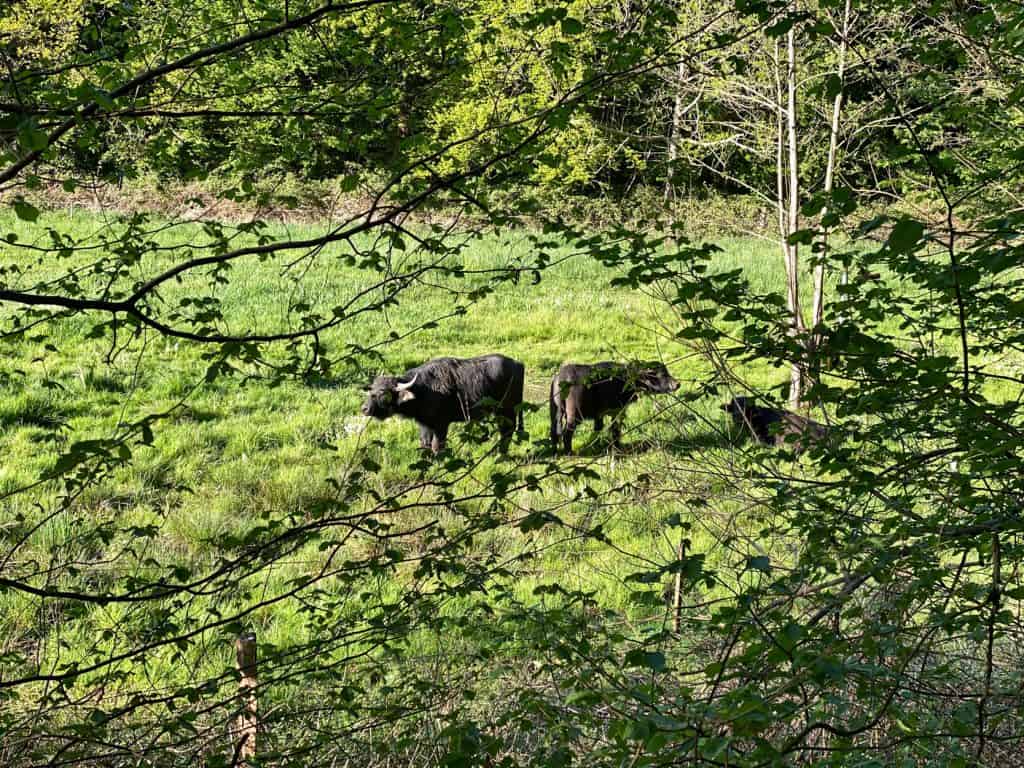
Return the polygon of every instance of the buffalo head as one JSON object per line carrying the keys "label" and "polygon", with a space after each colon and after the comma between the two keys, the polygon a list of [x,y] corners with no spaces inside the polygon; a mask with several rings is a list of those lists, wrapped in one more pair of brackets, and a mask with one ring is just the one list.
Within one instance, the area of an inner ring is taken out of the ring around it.
{"label": "buffalo head", "polygon": [[665,365],[658,363],[644,363],[636,372],[636,381],[639,389],[654,394],[664,394],[676,391],[680,385],[669,373]]}
{"label": "buffalo head", "polygon": [[369,388],[367,399],[361,409],[363,414],[382,420],[396,414],[400,404],[416,399],[412,389],[417,377],[415,374],[409,381],[404,381],[398,377],[382,375],[376,377]]}
{"label": "buffalo head", "polygon": [[721,410],[729,413],[736,422],[740,423],[749,418],[755,407],[753,398],[744,396],[734,397],[730,402],[720,406]]}

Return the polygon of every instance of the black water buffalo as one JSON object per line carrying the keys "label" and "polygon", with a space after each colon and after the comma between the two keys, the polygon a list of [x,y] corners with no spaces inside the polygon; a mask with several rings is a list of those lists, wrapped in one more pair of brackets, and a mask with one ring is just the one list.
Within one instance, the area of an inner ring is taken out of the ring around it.
{"label": "black water buffalo", "polygon": [[813,420],[785,410],[756,405],[752,397],[734,397],[729,403],[721,405],[721,409],[730,414],[735,424],[751,431],[759,442],[784,447],[791,446],[795,453],[799,453],[813,445],[828,439],[829,431],[827,427]]}
{"label": "black water buffalo", "polygon": [[[524,383],[524,365],[499,353],[468,359],[444,358],[433,359],[398,376],[380,375],[374,379],[362,409],[363,414],[382,420],[396,414],[416,421],[420,429],[420,446],[438,455],[444,448],[449,427],[452,423],[475,420],[493,412],[498,418],[502,451],[506,450],[509,441],[516,428],[517,408],[522,403]],[[518,424],[522,429],[522,413],[518,414]]]}
{"label": "black water buffalo", "polygon": [[583,419],[593,419],[597,432],[602,429],[604,416],[610,416],[613,445],[618,445],[621,435],[621,426],[626,408],[643,393],[661,394],[675,391],[680,386],[661,363],[638,363],[599,362],[591,364],[564,364],[552,380],[549,399],[550,413],[550,434],[552,445],[557,452],[560,437],[566,453],[571,453],[574,431]]}

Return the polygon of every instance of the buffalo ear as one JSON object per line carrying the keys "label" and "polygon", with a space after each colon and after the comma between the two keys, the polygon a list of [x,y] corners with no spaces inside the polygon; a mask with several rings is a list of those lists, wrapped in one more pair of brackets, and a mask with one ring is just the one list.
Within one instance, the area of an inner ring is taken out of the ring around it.
{"label": "buffalo ear", "polygon": [[415,399],[415,396],[411,389],[403,389],[398,391],[397,403],[403,403],[411,401]]}

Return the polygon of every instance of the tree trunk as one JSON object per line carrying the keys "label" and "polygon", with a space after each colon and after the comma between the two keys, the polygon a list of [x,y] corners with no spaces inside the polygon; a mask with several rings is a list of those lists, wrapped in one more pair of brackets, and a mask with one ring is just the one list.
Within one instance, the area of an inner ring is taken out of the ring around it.
{"label": "tree trunk", "polygon": [[685,63],[681,60],[678,65],[676,73],[675,90],[671,122],[669,126],[667,153],[667,176],[665,184],[664,198],[667,203],[675,199],[673,176],[676,170],[678,156],[679,138],[682,120],[684,95],[683,85],[685,73]]}
{"label": "tree trunk", "polygon": [[[784,246],[786,255],[787,303],[791,316],[791,335],[798,336],[804,331],[805,325],[800,302],[799,283],[799,256],[798,245],[787,240],[799,227],[799,164],[797,139],[795,25],[787,32],[786,129],[788,149],[788,186],[786,199],[788,211]],[[804,381],[804,366],[802,360],[795,360],[791,366],[789,401],[791,408],[799,407],[803,397]]]}
{"label": "tree trunk", "polygon": [[[846,0],[844,9],[842,33],[838,55],[837,74],[840,86],[834,100],[830,130],[830,139],[824,185],[824,190],[826,197],[830,196],[834,186],[834,177],[837,159],[838,136],[845,79],[845,62],[851,10],[851,0]],[[827,253],[828,237],[828,229],[823,227],[820,234],[821,250],[821,260],[815,268],[814,279],[814,292],[812,314],[812,327],[817,327],[823,322],[824,292],[824,259]],[[841,283],[846,284],[848,277],[847,270],[844,265]],[[830,209],[826,206],[821,215],[825,217]],[[815,336],[814,347],[818,346],[819,339]]]}
{"label": "tree trunk", "polygon": [[778,44],[776,40],[773,60],[776,84],[776,113],[777,117],[776,148],[776,204],[780,242],[783,258],[788,270],[789,258],[789,248],[787,240],[786,207],[785,203],[786,195],[784,145],[784,113],[782,84],[778,74],[780,65]]}

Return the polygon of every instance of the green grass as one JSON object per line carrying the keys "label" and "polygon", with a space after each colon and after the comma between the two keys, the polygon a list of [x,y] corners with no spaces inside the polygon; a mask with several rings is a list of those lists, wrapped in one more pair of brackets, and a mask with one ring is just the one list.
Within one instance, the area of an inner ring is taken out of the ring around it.
{"label": "green grass", "polygon": [[[381,466],[369,484],[383,495],[416,476],[410,465],[418,461],[416,426],[408,421],[368,422],[360,413],[362,387],[379,368],[397,373],[434,356],[502,352],[525,362],[528,400],[539,407],[525,418],[529,439],[513,445],[511,462],[485,457],[459,489],[478,487],[494,470],[541,471],[546,463],[546,396],[549,379],[562,361],[663,358],[688,392],[711,374],[707,364],[654,329],[673,326],[667,306],[643,292],[609,286],[614,273],[561,245],[552,254],[566,259],[544,272],[541,282],[505,285],[428,332],[413,329],[451,311],[458,298],[432,285],[415,285],[385,312],[363,314],[322,335],[327,354],[342,359],[352,345],[369,347],[397,333],[398,339],[379,348],[384,361],[362,356],[363,369],[341,365],[332,379],[310,382],[237,377],[202,383],[207,365],[200,346],[145,334],[109,360],[112,337],[86,338],[100,316],[79,316],[52,321],[48,340],[9,342],[0,361],[0,494],[34,483],[71,443],[113,435],[122,422],[178,407],[156,426],[153,446],[136,448],[132,463],[99,480],[64,510],[52,515],[60,489],[52,483],[0,501],[5,545],[28,535],[13,559],[20,566],[75,561],[101,585],[109,562],[128,563],[142,575],[160,571],[146,562],[206,569],[264,518],[307,515],[330,490],[329,480],[343,480],[356,456],[367,456]],[[718,398],[686,403],[679,396],[643,400],[629,411],[626,451],[613,451],[586,426],[576,434],[580,457],[560,459],[567,466],[586,464],[600,475],[598,482],[559,477],[515,498],[522,511],[559,505],[561,518],[583,528],[602,527],[615,549],[555,528],[525,536],[512,526],[500,526],[475,538],[475,551],[509,555],[531,549],[537,554],[511,588],[522,601],[531,602],[536,585],[554,580],[566,587],[592,590],[602,606],[642,620],[648,615],[633,606],[627,575],[651,562],[671,562],[679,534],[667,522],[682,511],[679,495],[658,490],[658,479],[670,475],[693,496],[714,499],[717,516],[693,515],[693,551],[711,550],[731,525],[757,525],[748,505],[720,480],[733,456]],[[346,265],[347,247],[338,245],[321,252],[297,285],[281,277],[288,257],[236,264],[218,293],[231,332],[269,331],[288,326],[287,291],[325,314],[377,280],[377,272]],[[99,606],[43,623],[24,594],[0,592],[0,633],[9,648],[37,651],[48,628],[61,623],[65,662],[105,631],[130,633],[147,622],[114,606]],[[721,240],[715,267],[744,269],[756,290],[782,290],[783,268],[777,245],[751,239]],[[19,244],[46,244],[50,226],[84,243],[119,235],[121,225],[90,214],[51,212],[32,227],[0,216],[0,232],[17,230]],[[474,240],[459,257],[468,270],[494,269],[530,260],[530,240],[522,233]],[[281,646],[302,642],[309,632],[297,601],[283,601],[250,616],[263,642]],[[314,574],[326,556],[312,544],[263,575],[260,588],[273,593],[293,578]],[[147,659],[147,678],[166,685],[190,677],[165,649]],[[49,253],[33,266],[29,252],[4,246],[4,260],[20,259],[36,280],[57,274],[68,265]],[[194,226],[165,230],[145,239],[176,253],[206,237]],[[214,675],[229,662],[229,651],[191,650],[200,673]],[[744,368],[752,384],[767,389],[784,381],[785,371],[754,363]],[[168,305],[205,289],[205,278],[189,277],[162,294]],[[456,455],[479,456],[483,451],[454,426],[449,446]],[[127,283],[169,261],[167,251],[128,267]],[[108,519],[122,532],[106,543],[84,534]],[[614,503],[593,503],[582,490],[588,482],[599,492],[618,487]],[[273,237],[309,237],[315,229],[275,226]],[[403,512],[395,522],[413,525],[439,511]],[[154,535],[134,540],[124,531],[154,526]],[[373,544],[358,540],[345,544],[348,557]],[[484,277],[467,277],[467,287],[484,284]],[[636,482],[642,473],[655,477],[653,482]],[[415,553],[416,540],[401,544]]]}

